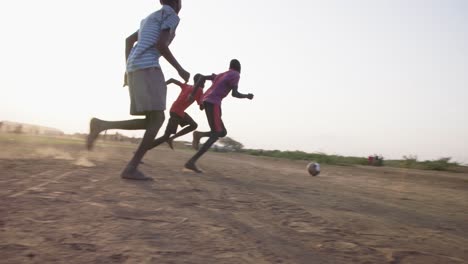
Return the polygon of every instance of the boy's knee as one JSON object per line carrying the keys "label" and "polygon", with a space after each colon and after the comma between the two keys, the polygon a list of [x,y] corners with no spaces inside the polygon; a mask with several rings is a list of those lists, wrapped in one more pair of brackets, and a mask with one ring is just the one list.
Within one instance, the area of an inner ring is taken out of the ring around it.
{"label": "boy's knee", "polygon": [[150,122],[157,123],[163,123],[165,120],[165,116],[164,111],[152,111],[147,117],[147,118]]}
{"label": "boy's knee", "polygon": [[162,137],[162,139],[167,140],[170,138],[171,134],[172,133],[165,133]]}
{"label": "boy's knee", "polygon": [[217,133],[217,136],[220,138],[222,138],[226,136],[227,135],[227,131],[225,130],[222,131]]}
{"label": "boy's knee", "polygon": [[216,137],[218,138],[222,138],[226,136],[227,135],[227,131],[225,130],[222,131],[211,133],[211,135]]}
{"label": "boy's knee", "polygon": [[189,126],[194,130],[198,128],[198,124],[196,123],[194,123]]}
{"label": "boy's knee", "polygon": [[156,119],[162,123],[165,121],[165,116],[164,111],[157,111],[156,114]]}
{"label": "boy's knee", "polygon": [[159,130],[159,129],[162,125],[164,123],[165,117],[164,111],[153,111],[146,115],[147,125],[147,131],[148,129],[153,130]]}
{"label": "boy's knee", "polygon": [[211,139],[215,139],[216,141],[219,137],[219,136],[218,132],[211,132],[209,138]]}

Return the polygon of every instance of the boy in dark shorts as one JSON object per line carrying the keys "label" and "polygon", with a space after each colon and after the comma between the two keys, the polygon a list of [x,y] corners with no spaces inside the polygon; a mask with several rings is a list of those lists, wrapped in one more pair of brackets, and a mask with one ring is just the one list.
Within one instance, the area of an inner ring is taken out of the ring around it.
{"label": "boy in dark shorts", "polygon": [[[195,130],[198,126],[198,125],[185,110],[195,101],[201,106],[202,104],[203,91],[205,80],[201,81],[200,82],[201,74],[196,74],[194,77],[194,83],[198,83],[200,81],[199,86],[202,89],[198,89],[194,95],[193,99],[189,98],[193,91],[194,86],[186,84],[172,78],[165,83],[168,85],[172,83],[177,85],[181,88],[181,92],[176,100],[172,105],[170,112],[170,118],[167,125],[165,133],[162,137],[156,139],[150,147],[153,148],[163,143],[163,142],[167,142],[173,150],[173,145],[172,143],[175,138],[182,136],[191,132]],[[177,129],[179,125],[184,128],[181,131],[177,132]]]}
{"label": "boy in dark shorts", "polygon": [[[203,97],[203,107],[205,111],[211,131],[207,132],[201,132],[195,131],[193,134],[193,147],[199,151],[185,164],[185,168],[199,173],[203,172],[196,167],[196,162],[218,139],[227,135],[227,131],[221,118],[221,102],[232,90],[232,96],[238,98],[246,98],[252,100],[253,98],[253,94],[243,94],[238,91],[238,83],[240,78],[241,66],[239,61],[235,59],[231,60],[229,70],[221,74],[208,76],[202,76],[196,84],[190,97],[194,98],[199,88],[204,81],[208,79],[213,79],[213,84],[205,93]],[[199,142],[202,137],[210,137],[200,149],[198,148]]]}

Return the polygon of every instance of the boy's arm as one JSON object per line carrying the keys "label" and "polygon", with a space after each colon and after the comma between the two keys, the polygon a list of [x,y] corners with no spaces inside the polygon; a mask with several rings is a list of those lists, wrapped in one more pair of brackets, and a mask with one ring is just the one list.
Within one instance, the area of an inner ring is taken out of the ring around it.
{"label": "boy's arm", "polygon": [[130,54],[131,50],[136,42],[138,41],[138,32],[140,31],[137,31],[135,32],[126,38],[125,58],[125,61],[127,61]]}
{"label": "boy's arm", "polygon": [[201,75],[201,76],[198,80],[194,85],[193,91],[192,92],[189,96],[189,100],[192,101],[194,100],[194,97],[201,85],[203,83],[207,80],[213,80],[212,77],[214,75],[209,76]]}
{"label": "boy's arm", "polygon": [[210,75],[205,76],[205,80],[208,80],[213,81],[216,77],[217,75],[213,73]]}
{"label": "boy's arm", "polygon": [[250,100],[252,100],[254,96],[254,95],[250,93],[248,94],[243,94],[238,91],[238,86],[236,85],[237,86],[233,86],[232,91],[232,95],[233,97],[241,99],[246,98]]}
{"label": "boy's arm", "polygon": [[166,85],[168,85],[172,83],[178,85],[180,87],[182,87],[183,84],[179,81],[173,78],[170,78],[170,79],[166,81]]}
{"label": "boy's arm", "polygon": [[196,93],[196,97],[195,99],[198,105],[199,105],[199,108],[202,112],[204,109],[204,105],[202,100],[203,98],[203,93],[201,90],[197,95]]}
{"label": "boy's arm", "polygon": [[[136,42],[138,41],[138,31],[136,31],[128,37],[126,38],[125,53],[125,59],[126,63],[130,54],[131,50]],[[128,85],[127,76],[126,72],[125,71],[124,80],[124,87]]]}
{"label": "boy's arm", "polygon": [[156,47],[161,54],[178,72],[178,73],[182,79],[187,83],[190,77],[190,73],[183,69],[176,59],[173,55],[169,48],[170,34],[170,29],[165,29],[161,31],[158,42],[156,43]]}

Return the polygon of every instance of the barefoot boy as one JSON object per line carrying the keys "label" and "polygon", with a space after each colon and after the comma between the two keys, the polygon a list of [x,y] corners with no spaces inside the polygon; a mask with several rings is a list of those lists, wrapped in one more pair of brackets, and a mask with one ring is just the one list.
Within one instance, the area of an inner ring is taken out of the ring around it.
{"label": "barefoot boy", "polygon": [[[230,63],[229,70],[221,74],[209,76],[202,76],[199,81],[195,85],[194,90],[191,95],[191,99],[195,95],[201,83],[208,78],[213,78],[213,84],[206,92],[203,97],[203,104],[211,131],[207,132],[199,132],[195,131],[193,134],[193,147],[199,151],[185,164],[185,168],[199,173],[203,172],[197,168],[196,163],[199,158],[221,137],[224,137],[228,134],[221,118],[221,102],[232,90],[232,96],[238,98],[244,98],[253,99],[253,94],[243,94],[238,91],[238,83],[240,78],[241,66],[239,60],[233,59]],[[198,150],[199,141],[203,137],[209,137],[205,144]]]}
{"label": "barefoot boy", "polygon": [[180,20],[178,14],[181,8],[181,0],[159,0],[163,7],[142,20],[139,30],[126,39],[126,54],[127,68],[124,85],[128,83],[131,102],[130,111],[131,115],[145,116],[145,119],[137,119],[121,121],[106,121],[95,118],[90,121],[90,131],[87,140],[87,147],[90,151],[100,132],[111,129],[137,130],[142,129],[146,130],[142,140],[133,157],[121,174],[121,178],[137,180],[152,180],[137,169],[141,160],[151,145],[165,119],[164,112],[166,105],[166,92],[167,88],[164,76],[159,64],[159,59],[161,55],[177,70],[182,79],[187,82],[190,75],[177,61],[168,47],[175,36],[176,29]]}
{"label": "barefoot boy", "polygon": [[[167,81],[166,84],[170,84],[172,83],[177,85],[181,88],[181,92],[176,100],[172,105],[170,112],[170,116],[165,133],[163,136],[155,140],[150,148],[153,148],[166,141],[173,150],[173,145],[172,143],[175,138],[182,136],[191,132],[195,130],[199,125],[190,117],[190,115],[184,111],[196,100],[201,109],[202,107],[202,102],[203,90],[205,81],[200,81],[201,76],[203,75],[197,74],[194,77],[194,83],[198,83],[200,80],[199,87],[194,96],[194,100],[188,97],[192,94],[194,86],[182,83],[172,78]],[[179,125],[184,128],[181,131],[177,132],[177,129]],[[172,134],[176,134],[175,135],[171,137]]]}

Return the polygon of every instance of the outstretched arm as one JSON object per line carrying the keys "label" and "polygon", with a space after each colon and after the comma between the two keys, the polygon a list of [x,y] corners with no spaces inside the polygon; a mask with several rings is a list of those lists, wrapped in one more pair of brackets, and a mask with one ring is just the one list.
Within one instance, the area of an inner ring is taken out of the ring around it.
{"label": "outstretched arm", "polygon": [[201,76],[198,80],[194,85],[194,88],[192,92],[189,97],[190,101],[192,101],[193,100],[195,95],[197,91],[206,80],[210,80],[212,81],[217,76],[214,74],[210,75],[201,75]]}
{"label": "outstretched arm", "polygon": [[190,77],[190,73],[183,69],[176,59],[173,55],[169,48],[170,36],[170,31],[169,29],[165,29],[161,31],[158,42],[156,43],[156,47],[161,54],[178,72],[178,73],[182,79],[187,83]]}
{"label": "outstretched arm", "polygon": [[170,79],[166,81],[166,85],[168,85],[172,83],[178,85],[180,87],[182,87],[183,84],[179,81],[173,78],[170,78]]}
{"label": "outstretched arm", "polygon": [[[138,41],[138,31],[136,31],[128,37],[126,38],[125,53],[125,61],[127,61],[130,54],[131,50],[136,42]],[[127,75],[125,72],[124,79],[124,87],[128,85],[127,76]]]}
{"label": "outstretched arm", "polygon": [[234,86],[232,89],[232,95],[233,97],[241,99],[246,98],[250,100],[252,100],[254,96],[254,95],[250,93],[248,94],[243,94],[238,91],[238,86]]}

